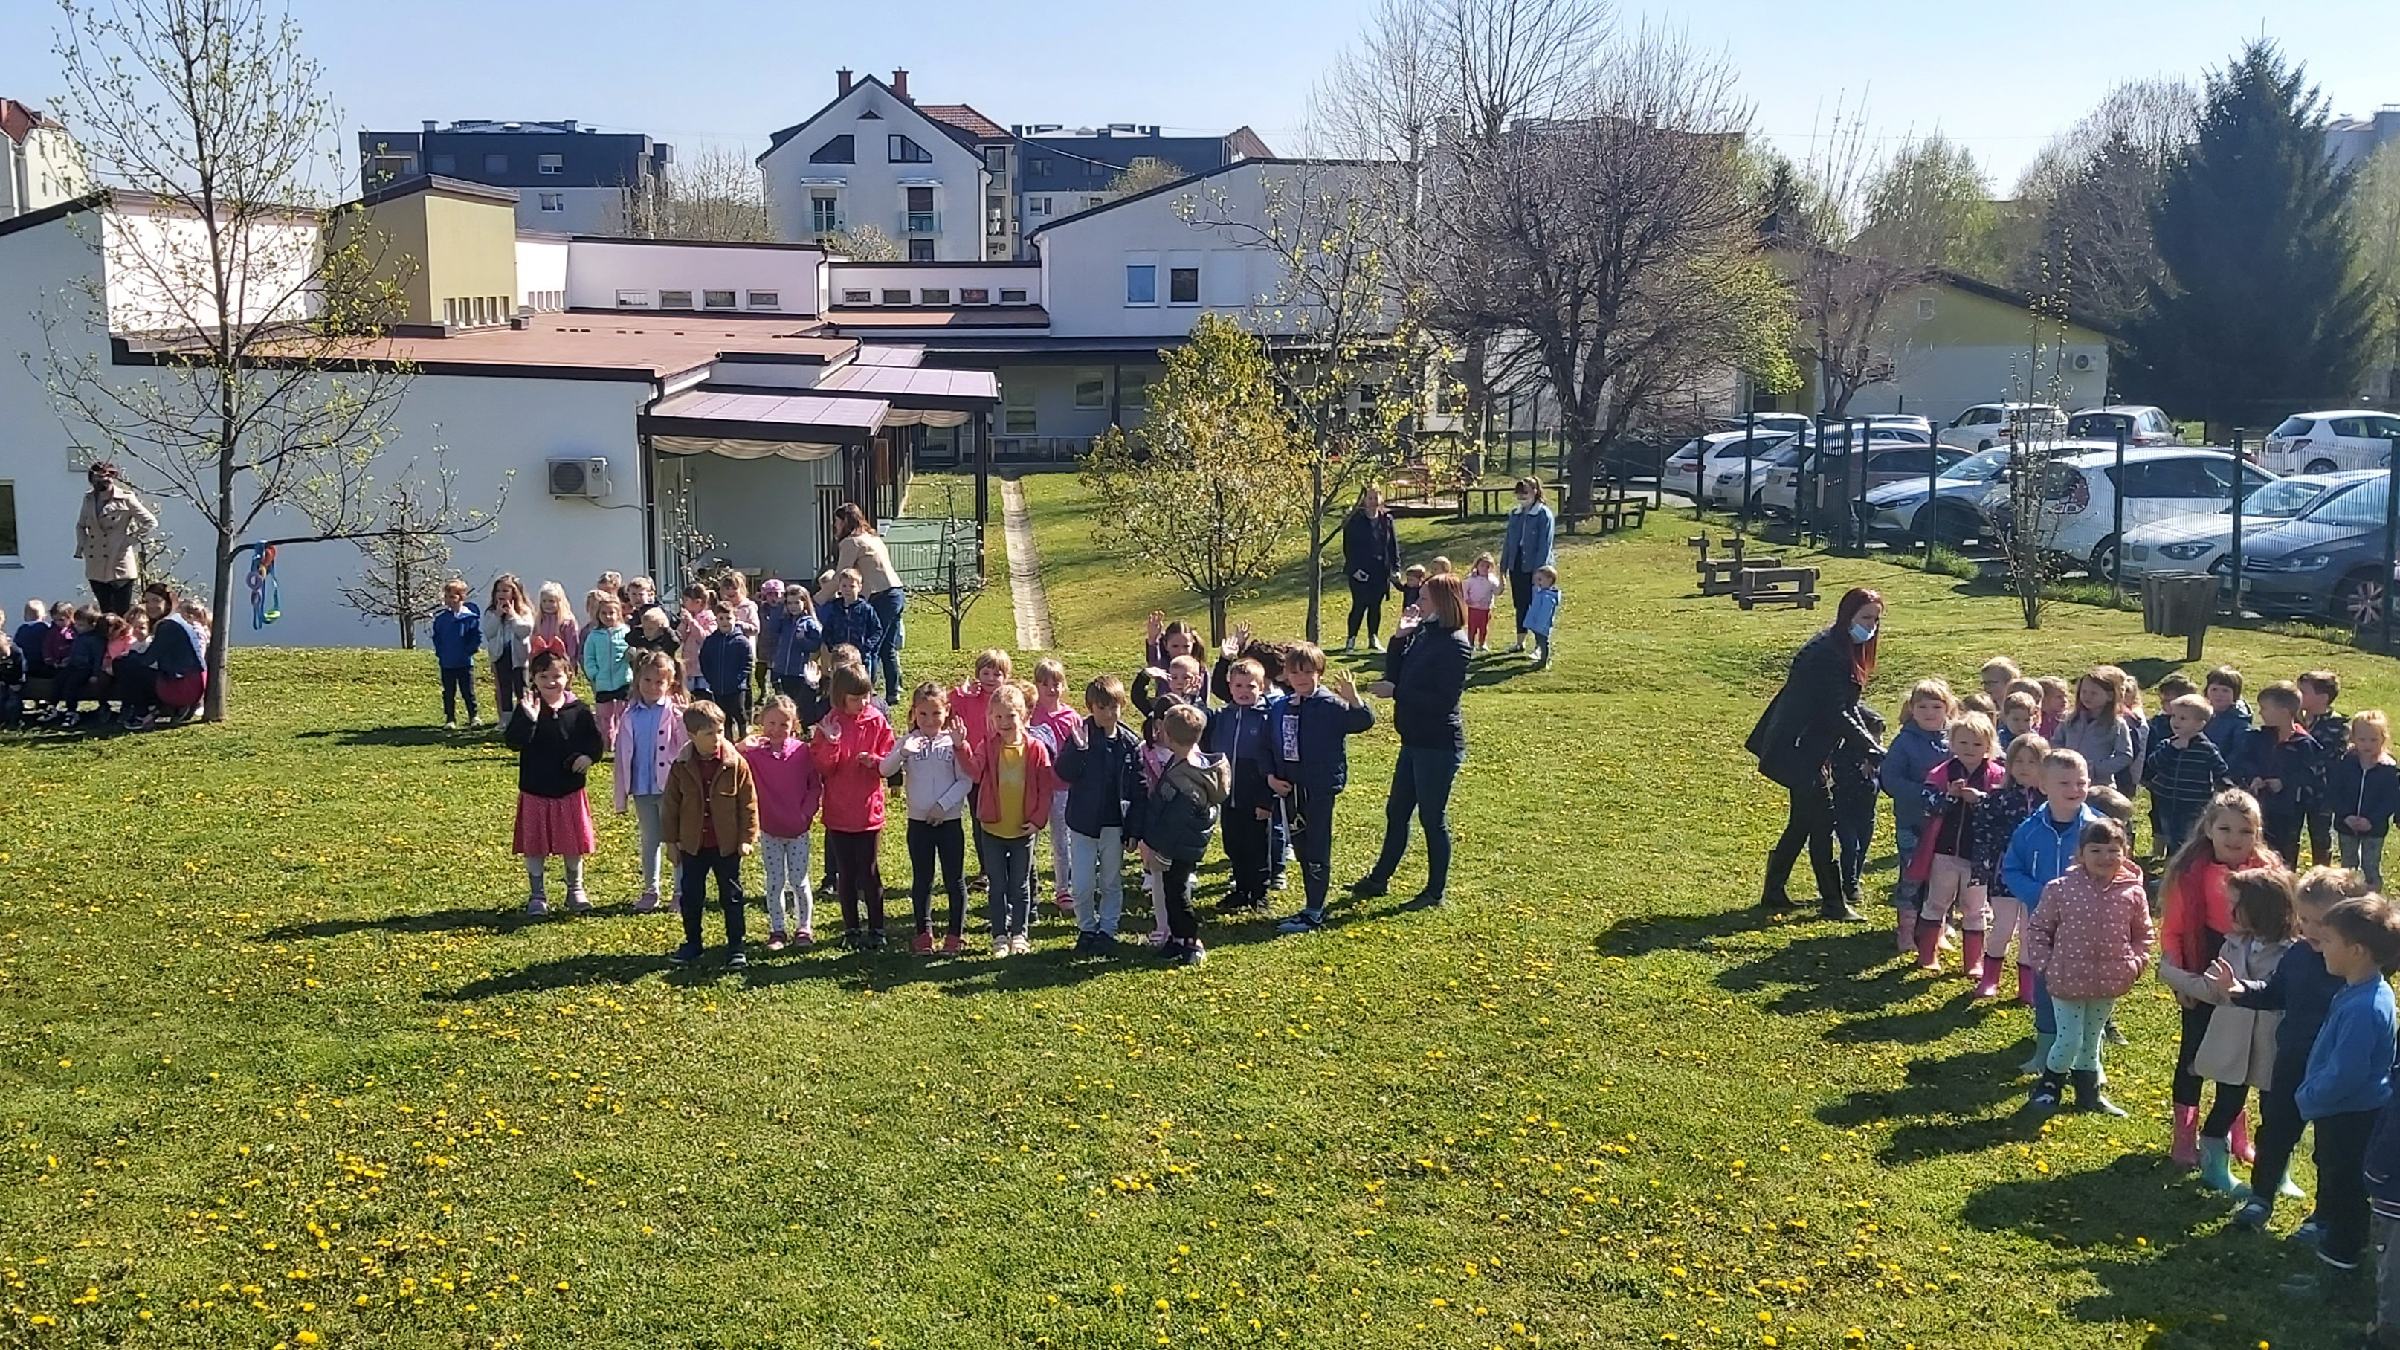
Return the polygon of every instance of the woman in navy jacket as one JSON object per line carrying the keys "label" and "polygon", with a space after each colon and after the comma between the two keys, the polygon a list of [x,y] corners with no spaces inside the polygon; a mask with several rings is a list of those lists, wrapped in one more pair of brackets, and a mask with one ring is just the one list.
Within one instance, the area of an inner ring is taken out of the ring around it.
{"label": "woman in navy jacket", "polygon": [[1533,577],[1538,569],[1555,565],[1555,515],[1542,499],[1543,487],[1537,478],[1523,477],[1515,482],[1516,505],[1508,515],[1502,545],[1497,561],[1502,571],[1508,576],[1517,638],[1511,651],[1524,652],[1527,636],[1525,620],[1535,589]]}
{"label": "woman in navy jacket", "polygon": [[1762,905],[1771,909],[1794,905],[1786,890],[1790,872],[1805,843],[1819,890],[1822,918],[1860,920],[1849,905],[1835,855],[1828,764],[1838,746],[1848,743],[1874,761],[1882,752],[1855,713],[1865,685],[1874,672],[1883,599],[1873,590],[1858,587],[1843,595],[1833,624],[1808,640],[1794,657],[1786,683],[1770,703],[1745,744],[1757,759],[1762,774],[1787,789],[1791,797],[1786,827],[1769,856]]}
{"label": "woman in navy jacket", "polygon": [[1410,903],[1417,908],[1443,904],[1452,844],[1446,817],[1447,804],[1466,749],[1461,703],[1470,662],[1461,585],[1456,573],[1428,578],[1420,598],[1425,618],[1403,638],[1396,638],[1387,657],[1387,677],[1368,692],[1394,700],[1393,721],[1401,746],[1387,803],[1385,835],[1376,865],[1349,889],[1361,897],[1383,895],[1408,846],[1409,816],[1416,815],[1426,834],[1428,869],[1427,885]]}
{"label": "woman in navy jacket", "polygon": [[1363,620],[1370,650],[1377,649],[1384,598],[1391,593],[1401,569],[1395,526],[1379,489],[1370,485],[1362,489],[1343,527],[1343,564],[1351,595],[1345,651],[1354,650]]}

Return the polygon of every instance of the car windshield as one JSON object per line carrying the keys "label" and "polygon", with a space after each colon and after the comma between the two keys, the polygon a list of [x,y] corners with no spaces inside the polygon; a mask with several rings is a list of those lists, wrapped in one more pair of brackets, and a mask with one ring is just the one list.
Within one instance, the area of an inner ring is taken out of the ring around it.
{"label": "car windshield", "polygon": [[2377,476],[2332,489],[2305,510],[2299,518],[2312,523],[2350,527],[2381,525],[2385,521],[2390,483],[2388,476]]}
{"label": "car windshield", "polygon": [[2071,438],[2093,437],[2098,438],[2112,437],[2120,426],[2130,434],[2134,430],[2133,419],[2123,414],[2107,413],[2090,413],[2077,416],[2069,420],[2065,434]]}
{"label": "car windshield", "polygon": [[[2242,504],[2244,517],[2295,518],[2328,491],[2323,482],[2299,479],[2283,479],[2267,483],[2254,490]],[[2217,514],[2230,514],[2232,509],[2230,504]]]}
{"label": "car windshield", "polygon": [[1996,449],[1972,455],[1953,464],[1941,472],[1940,477],[1945,480],[1978,483],[1991,481],[1999,477],[2006,469],[2010,454],[2007,450]]}
{"label": "car windshield", "polygon": [[2288,417],[2269,434],[2276,437],[2293,437],[2308,434],[2313,424],[2310,418],[2298,416]]}

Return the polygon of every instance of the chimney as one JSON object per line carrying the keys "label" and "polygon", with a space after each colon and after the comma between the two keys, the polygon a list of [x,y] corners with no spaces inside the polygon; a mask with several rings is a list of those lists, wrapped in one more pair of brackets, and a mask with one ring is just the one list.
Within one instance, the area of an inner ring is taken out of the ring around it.
{"label": "chimney", "polygon": [[908,71],[904,68],[895,68],[891,84],[892,91],[901,101],[912,103],[908,87]]}
{"label": "chimney", "polygon": [[422,122],[422,132],[427,134],[434,133],[437,129],[437,121],[434,119],[424,119]]}
{"label": "chimney", "polygon": [[851,91],[853,83],[853,71],[848,68],[839,68],[837,72],[837,96],[845,96]]}
{"label": "chimney", "polygon": [[566,132],[574,132],[578,130],[578,119],[566,119],[560,124]]}

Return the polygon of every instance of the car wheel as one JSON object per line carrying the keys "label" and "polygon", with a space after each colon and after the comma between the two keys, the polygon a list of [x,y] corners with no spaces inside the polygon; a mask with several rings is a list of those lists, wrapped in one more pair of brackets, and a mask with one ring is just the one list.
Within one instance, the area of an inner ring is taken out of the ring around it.
{"label": "car wheel", "polygon": [[2361,568],[2346,576],[2335,590],[2332,599],[2333,616],[2358,632],[2380,626],[2385,595],[2385,581],[2376,568]]}
{"label": "car wheel", "polygon": [[2309,474],[2329,474],[2337,471],[2337,466],[2332,460],[2320,458],[2310,461],[2302,471]]}
{"label": "car wheel", "polygon": [[1748,513],[1752,518],[1764,518],[1769,514],[1761,492],[1753,492],[1749,500]]}
{"label": "car wheel", "polygon": [[1980,515],[1970,508],[1954,503],[1938,503],[1931,511],[1931,526],[1935,542],[1951,546],[1963,546],[1987,533]]}
{"label": "car wheel", "polygon": [[1994,448],[1995,442],[1987,439],[1980,442],[1977,446],[1977,453],[1988,451]]}
{"label": "car wheel", "polygon": [[2114,575],[2117,547],[2115,539],[2111,537],[2096,547],[2088,562],[2090,580],[2107,581]]}

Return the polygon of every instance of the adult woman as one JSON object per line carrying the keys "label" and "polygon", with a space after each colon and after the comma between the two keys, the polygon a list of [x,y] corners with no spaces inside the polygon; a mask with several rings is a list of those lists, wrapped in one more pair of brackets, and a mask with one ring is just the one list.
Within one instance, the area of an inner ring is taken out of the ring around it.
{"label": "adult woman", "polygon": [[1383,602],[1392,591],[1402,568],[1395,527],[1379,489],[1371,485],[1361,489],[1353,510],[1342,525],[1343,563],[1351,594],[1345,651],[1354,651],[1363,621],[1370,650],[1377,650]]}
{"label": "adult woman", "polygon": [[[899,653],[902,643],[902,618],[907,594],[892,564],[884,542],[861,507],[846,502],[835,511],[836,551],[831,571],[835,576],[844,570],[857,570],[862,581],[861,594],[882,624],[881,662],[886,705],[899,706],[902,676]],[[816,597],[821,602],[834,598],[831,581]]]}
{"label": "adult woman", "polygon": [[1412,908],[1443,905],[1452,844],[1446,817],[1447,804],[1466,751],[1461,702],[1470,663],[1461,581],[1454,573],[1429,577],[1419,599],[1425,618],[1407,634],[1395,636],[1387,655],[1385,679],[1370,687],[1370,693],[1391,699],[1400,748],[1388,801],[1381,852],[1372,870],[1348,889],[1357,897],[1382,896],[1407,848],[1410,814],[1415,813],[1427,837],[1428,883],[1411,902]]}
{"label": "adult woman", "polygon": [[205,691],[205,666],[199,634],[176,611],[176,597],[170,586],[154,581],[143,588],[141,603],[151,625],[151,643],[139,662],[121,658],[116,669],[128,725],[137,731],[151,728],[162,713],[180,720],[196,710]]}
{"label": "adult woman", "polygon": [[84,561],[86,575],[97,604],[105,613],[121,616],[130,613],[139,567],[138,547],[140,539],[156,529],[157,517],[121,480],[116,464],[99,460],[86,471],[90,490],[82,501],[77,522],[75,556]]}
{"label": "adult woman", "polygon": [[1554,566],[1555,517],[1543,498],[1542,484],[1534,477],[1522,477],[1515,484],[1516,503],[1507,518],[1502,546],[1497,561],[1508,578],[1517,638],[1510,651],[1522,653],[1528,637],[1524,621],[1535,589],[1533,573],[1544,566]]}
{"label": "adult woman", "polygon": [[1787,680],[1768,706],[1745,745],[1758,760],[1761,773],[1787,790],[1790,800],[1786,827],[1769,856],[1761,905],[1771,909],[1794,906],[1785,886],[1802,846],[1806,845],[1818,888],[1822,918],[1859,921],[1845,892],[1835,854],[1829,762],[1837,748],[1849,743],[1872,762],[1882,754],[1857,714],[1860,697],[1875,669],[1878,632],[1883,609],[1882,597],[1872,589],[1854,588],[1841,597],[1833,624],[1811,637],[1793,658]]}

